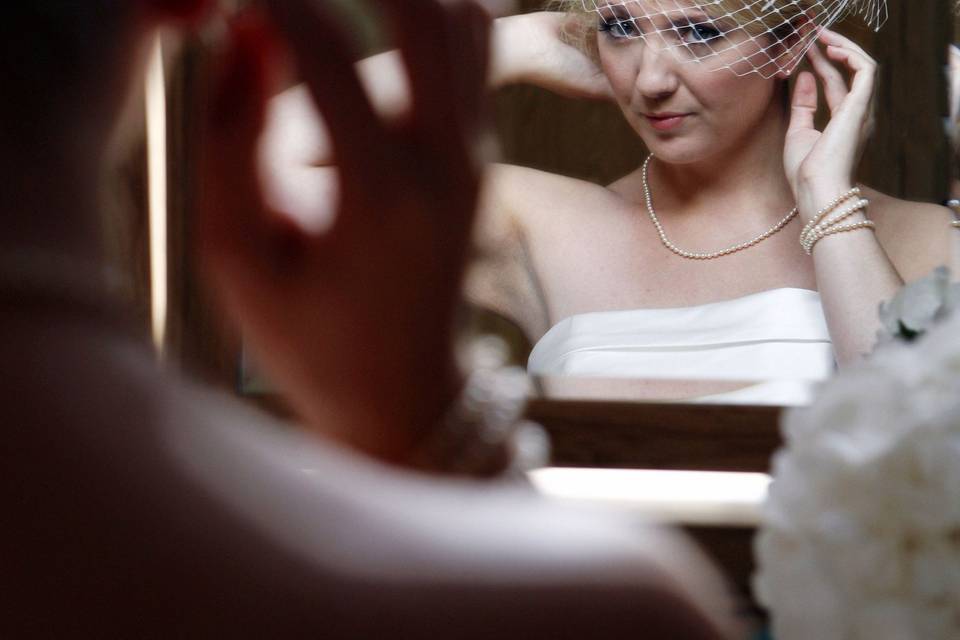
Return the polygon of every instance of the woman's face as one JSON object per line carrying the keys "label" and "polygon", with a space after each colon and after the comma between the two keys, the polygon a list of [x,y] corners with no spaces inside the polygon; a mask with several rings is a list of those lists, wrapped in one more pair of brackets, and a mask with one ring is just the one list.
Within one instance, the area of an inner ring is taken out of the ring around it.
{"label": "woman's face", "polygon": [[599,22],[598,45],[602,66],[627,120],[657,157],[672,163],[685,164],[721,155],[744,142],[774,108],[781,115],[780,101],[774,101],[778,82],[756,73],[740,75],[767,58],[760,40],[752,39],[734,23],[712,20],[701,10],[690,7],[658,12],[653,8],[664,4],[656,0],[638,0],[603,9]]}

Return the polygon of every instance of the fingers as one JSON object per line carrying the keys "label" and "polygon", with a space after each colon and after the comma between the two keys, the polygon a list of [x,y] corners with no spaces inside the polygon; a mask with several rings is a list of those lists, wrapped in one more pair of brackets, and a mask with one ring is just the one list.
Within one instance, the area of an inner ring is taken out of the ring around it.
{"label": "fingers", "polygon": [[[847,38],[825,28],[820,35],[820,40],[826,47],[825,51],[821,51],[816,43],[809,50],[807,56],[816,72],[823,81],[826,97],[831,113],[831,123],[826,130],[833,131],[839,127],[859,132],[861,140],[868,136],[872,128],[873,104],[876,70],[876,63],[863,49]],[[841,64],[851,71],[852,79],[849,88],[842,72],[837,68],[836,63]],[[834,124],[834,122],[845,123],[844,125]]]}
{"label": "fingers", "polygon": [[329,11],[323,7],[323,3],[312,0],[266,0],[271,14],[284,34],[294,53],[299,70],[327,123],[334,155],[347,175],[363,175],[372,171],[387,171],[380,150],[386,133],[354,71],[353,46]]}
{"label": "fingers", "polygon": [[830,111],[834,112],[842,104],[848,93],[847,81],[843,75],[825,56],[816,42],[807,51],[807,57],[815,71],[823,81],[825,97]]}
{"label": "fingers", "polygon": [[490,17],[483,7],[470,0],[379,0],[392,19],[410,80],[413,108],[406,134],[414,141],[412,153],[427,178],[422,184],[445,206],[434,207],[433,211],[443,213],[452,224],[451,216],[457,213],[460,222],[472,219],[479,182],[479,141],[485,116],[490,38]]}
{"label": "fingers", "polygon": [[820,40],[826,44],[835,46],[844,47],[856,52],[866,58],[871,57],[860,46],[850,39],[831,29],[822,29],[820,35]]}
{"label": "fingers", "polygon": [[265,128],[261,136],[257,157],[262,190],[268,207],[289,216],[308,232],[318,234],[327,228],[335,213],[335,207],[338,200],[339,184],[327,129],[311,98],[308,88],[300,84],[273,98],[268,102]]}
{"label": "fingers", "polygon": [[478,5],[468,0],[377,0],[393,20],[410,81],[413,106],[408,122],[387,124],[378,117],[356,75],[349,39],[324,4],[315,0],[266,0],[272,15],[291,45],[302,75],[328,127],[333,153],[339,167],[341,201],[364,205],[344,207],[331,233],[365,233],[370,221],[362,218],[388,210],[378,200],[405,196],[399,192],[413,187],[439,206],[425,208],[448,215],[463,212],[465,221],[472,212],[480,175],[475,158],[476,141],[482,120],[487,72],[489,15]]}
{"label": "fingers", "polygon": [[864,108],[868,107],[871,100],[875,83],[877,64],[864,50],[851,40],[831,30],[823,30],[820,40],[827,45],[826,54],[830,59],[844,64],[853,72],[853,76],[850,89],[850,95],[858,105]]}
{"label": "fingers", "polygon": [[[477,117],[477,105],[482,104],[486,76],[488,15],[474,3],[463,0],[380,0],[393,19],[412,85],[414,130],[430,139],[431,145],[459,142],[450,129],[466,121],[472,126]],[[388,136],[388,130],[378,118],[354,71],[351,44],[329,11],[315,0],[266,0],[272,14],[289,40],[312,95],[328,124],[335,154],[345,175],[370,174],[376,161],[381,175],[388,174],[388,161],[382,152],[375,158]]]}
{"label": "fingers", "polygon": [[875,81],[876,63],[868,57],[854,51],[831,45],[827,49],[827,55],[832,59],[846,64],[854,73],[850,91],[851,96],[864,103],[868,102],[872,94]]}
{"label": "fingers", "polygon": [[412,116],[415,130],[435,141],[450,140],[450,126],[459,124],[473,128],[485,92],[489,51],[489,16],[478,4],[464,0],[380,0],[393,20],[412,87],[414,108]]}
{"label": "fingers", "polygon": [[796,81],[792,98],[791,109],[790,131],[815,129],[815,117],[818,105],[818,88],[816,80],[813,74],[805,71],[800,73]]}
{"label": "fingers", "polygon": [[231,44],[215,80],[216,87],[207,114],[203,129],[201,164],[202,184],[198,239],[201,244],[201,257],[215,259],[218,265],[258,262],[267,236],[265,219],[255,166],[255,153],[259,134],[263,123],[267,91],[264,29],[249,17],[231,25]]}
{"label": "fingers", "polygon": [[459,131],[457,146],[452,146],[448,151],[451,155],[450,160],[459,164],[465,172],[464,178],[477,181],[480,168],[477,164],[477,142],[484,131],[487,101],[487,81],[490,56],[490,20],[485,10],[473,2],[463,2],[452,10],[455,26],[452,31],[456,40],[464,42],[459,60],[450,62],[460,72],[454,74],[457,80],[456,95],[456,114]]}
{"label": "fingers", "polygon": [[490,18],[484,9],[472,2],[464,3],[458,13],[462,24],[461,29],[464,33],[464,37],[470,39],[470,47],[465,60],[468,72],[459,75],[461,82],[460,96],[468,118],[464,124],[475,127],[484,115],[486,102],[488,69],[491,57]]}
{"label": "fingers", "polygon": [[399,48],[406,67],[411,87],[414,108],[412,114],[415,128],[419,130],[432,130],[438,122],[448,123],[453,116],[453,101],[442,93],[448,92],[454,81],[454,70],[450,64],[455,36],[451,31],[451,20],[440,3],[433,0],[382,0],[380,3],[391,19]]}

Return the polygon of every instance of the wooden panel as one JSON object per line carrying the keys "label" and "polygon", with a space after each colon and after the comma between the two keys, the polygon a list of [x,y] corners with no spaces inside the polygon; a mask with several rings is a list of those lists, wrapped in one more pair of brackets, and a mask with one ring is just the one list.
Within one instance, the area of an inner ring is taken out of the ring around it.
{"label": "wooden panel", "polygon": [[880,64],[877,104],[877,130],[866,151],[861,173],[864,181],[892,195],[928,201],[941,201],[947,196],[950,171],[949,151],[943,123],[947,113],[947,90],[944,73],[947,46],[951,39],[951,3],[947,0],[889,0],[890,20],[878,34],[866,34],[868,47]]}
{"label": "wooden panel", "polygon": [[778,424],[782,409],[778,407],[765,407],[584,401],[534,400],[529,406],[527,416],[547,428],[553,443],[553,464],[559,466],[762,472],[768,471],[771,457],[781,444]]}

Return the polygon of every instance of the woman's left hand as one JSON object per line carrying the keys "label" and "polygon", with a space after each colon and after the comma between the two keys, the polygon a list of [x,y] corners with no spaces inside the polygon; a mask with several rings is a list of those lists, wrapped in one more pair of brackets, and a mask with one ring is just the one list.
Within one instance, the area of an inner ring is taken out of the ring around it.
{"label": "woman's left hand", "polygon": [[[862,48],[847,38],[831,30],[824,29],[819,39],[826,47],[822,51],[816,43],[808,50],[807,57],[823,85],[831,120],[821,133],[817,130],[814,121],[819,101],[817,78],[811,72],[802,72],[797,79],[792,99],[790,124],[786,137],[784,156],[785,170],[802,216],[810,218],[830,200],[848,190],[853,184],[855,171],[865,144],[873,128],[873,102],[877,64]],[[851,72],[850,84],[834,63],[842,65]]]}

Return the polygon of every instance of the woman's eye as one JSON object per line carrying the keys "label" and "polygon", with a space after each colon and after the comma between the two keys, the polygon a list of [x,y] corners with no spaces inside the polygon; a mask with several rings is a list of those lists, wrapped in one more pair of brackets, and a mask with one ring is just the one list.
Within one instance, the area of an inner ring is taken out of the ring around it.
{"label": "woman's eye", "polygon": [[627,19],[625,20],[616,20],[610,21],[602,20],[599,25],[599,31],[607,33],[611,38],[618,39],[636,37],[639,33],[636,25],[633,20]]}
{"label": "woman's eye", "polygon": [[704,24],[697,24],[678,28],[682,41],[687,44],[702,44],[710,42],[719,38],[722,34],[717,28]]}

